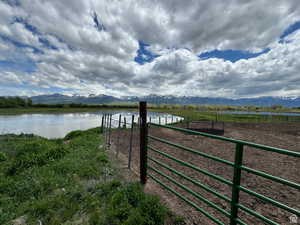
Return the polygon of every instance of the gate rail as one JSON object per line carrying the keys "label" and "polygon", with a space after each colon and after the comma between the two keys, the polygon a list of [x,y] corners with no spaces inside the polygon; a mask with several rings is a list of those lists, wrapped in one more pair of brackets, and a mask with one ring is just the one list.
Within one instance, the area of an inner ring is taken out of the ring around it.
{"label": "gate rail", "polygon": [[[140,105],[141,121],[141,140],[140,145],[141,149],[140,160],[141,183],[145,185],[148,176],[165,188],[206,216],[217,224],[223,225],[224,223],[200,207],[194,202],[183,196],[171,187],[163,182],[154,175],[147,173],[147,169],[165,178],[171,182],[192,195],[199,200],[205,203],[230,219],[230,225],[245,224],[242,220],[238,218],[238,211],[242,210],[251,215],[262,220],[267,224],[276,225],[279,224],[253,210],[239,203],[239,195],[240,191],[244,192],[259,199],[263,200],[277,207],[299,216],[300,216],[300,211],[249,189],[240,185],[242,171],[246,171],[255,175],[266,178],[284,185],[300,190],[300,184],[254,169],[247,167],[243,165],[243,156],[244,146],[253,147],[262,150],[276,153],[298,158],[300,158],[300,153],[278,148],[271,147],[250,142],[209,134],[166,125],[162,125],[154,123],[147,123],[146,118],[146,103],[142,101]],[[235,150],[235,158],[233,162],[187,147],[183,146],[161,138],[150,135],[148,135],[148,126],[152,126],[169,129],[219,140],[233,143],[236,145]],[[194,165],[177,158],[159,150],[148,144],[149,139],[207,158],[224,164],[233,168],[233,177],[232,181],[226,179],[222,177],[209,172]],[[217,180],[231,187],[231,199],[204,184],[196,180],[191,178],[179,171],[151,156],[147,156],[147,150],[154,152],[178,163]],[[231,208],[230,212],[223,209],[214,203],[210,201],[188,187],[180,183],[173,178],[164,173],[158,169],[147,165],[147,161],[151,161],[204,190],[222,199],[231,204]]]}

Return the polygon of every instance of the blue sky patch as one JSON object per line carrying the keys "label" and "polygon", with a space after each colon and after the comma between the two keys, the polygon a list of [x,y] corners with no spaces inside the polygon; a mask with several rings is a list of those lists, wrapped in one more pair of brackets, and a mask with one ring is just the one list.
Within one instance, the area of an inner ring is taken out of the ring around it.
{"label": "blue sky patch", "polygon": [[300,21],[298,21],[296,22],[287,28],[280,37],[280,38],[282,41],[285,37],[299,29],[300,29]]}
{"label": "blue sky patch", "polygon": [[258,56],[266,53],[270,51],[270,49],[268,48],[260,52],[256,53],[252,53],[248,51],[234,50],[215,50],[207,52],[201,53],[199,56],[200,59],[204,60],[210,58],[218,58],[230,61],[234,63],[235,62],[241,59],[245,59],[254,58]]}
{"label": "blue sky patch", "polygon": [[105,28],[104,23],[103,25],[98,17],[97,13],[95,11],[93,14],[93,20],[95,24],[95,28],[96,27],[98,31],[106,31],[106,26]]}
{"label": "blue sky patch", "polygon": [[142,64],[146,63],[151,62],[156,58],[160,56],[160,55],[155,54],[148,50],[147,49],[148,46],[150,46],[149,44],[142,42],[144,41],[139,41],[139,49],[137,51],[137,55],[134,60],[138,63],[142,65]]}
{"label": "blue sky patch", "polygon": [[13,24],[14,23],[20,23],[24,25],[26,29],[33,33],[34,34],[41,34],[36,27],[30,24],[24,19],[20,17],[15,17]]}
{"label": "blue sky patch", "polygon": [[30,73],[35,72],[36,68],[36,64],[32,61],[28,59],[24,60],[14,60],[16,61],[10,60],[0,60],[0,71],[21,72],[23,72]]}

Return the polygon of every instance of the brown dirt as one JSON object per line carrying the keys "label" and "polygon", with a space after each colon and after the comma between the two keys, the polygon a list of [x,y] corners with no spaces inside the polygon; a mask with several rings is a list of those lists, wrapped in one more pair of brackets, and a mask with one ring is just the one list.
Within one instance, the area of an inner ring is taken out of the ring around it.
{"label": "brown dirt", "polygon": [[[224,136],[290,150],[300,152],[300,123],[253,123],[249,124],[241,123],[226,123]],[[245,147],[243,165],[298,183],[300,183],[300,166],[299,159],[292,157],[253,148]],[[188,135],[181,132],[163,128],[150,127],[149,132],[150,135],[162,138],[230,161],[234,161],[234,153],[235,145],[231,143],[212,139],[196,135]],[[300,192],[295,189],[277,183],[264,178],[259,177],[243,171],[241,185],[252,190],[296,209],[300,210]],[[232,181],[233,170],[230,166],[210,160],[194,154],[151,140],[150,145],[171,155],[188,162],[200,168]],[[213,222],[168,191],[162,188],[149,178],[145,190],[152,193],[159,194],[163,200],[176,214],[184,216],[187,224],[214,224]],[[268,203],[240,191],[240,203],[254,210],[280,224],[289,224],[289,218],[292,214],[286,211],[273,206]],[[231,188],[227,185],[207,176],[181,165],[149,150],[148,154],[205,185],[230,198],[231,198]],[[152,167],[157,168],[169,175],[227,211],[230,212],[230,205],[222,200],[162,168],[152,162],[148,162]],[[210,207],[205,203],[198,200],[153,171],[147,171],[154,175],[180,193],[197,203],[198,206],[206,210],[213,215],[226,224],[229,224],[229,220],[217,211]],[[122,155],[128,156],[130,130],[122,130],[112,132],[112,140],[115,146],[116,151],[122,152]],[[137,128],[134,133],[133,143],[132,160],[133,170],[138,174],[139,158],[139,134]],[[241,220],[248,224],[264,224],[261,220],[257,219],[239,209],[239,216]]]}

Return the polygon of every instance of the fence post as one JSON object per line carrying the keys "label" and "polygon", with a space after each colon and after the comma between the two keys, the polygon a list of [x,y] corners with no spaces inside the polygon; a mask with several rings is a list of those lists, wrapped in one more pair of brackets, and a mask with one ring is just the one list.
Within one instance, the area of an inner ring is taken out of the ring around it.
{"label": "fence post", "polygon": [[119,119],[118,128],[122,127],[121,126],[121,113],[119,116]]}
{"label": "fence post", "polygon": [[126,130],[127,126],[126,121],[126,117],[124,115],[124,123],[123,128],[125,128]]}
{"label": "fence post", "polygon": [[129,169],[131,168],[132,148],[133,135],[134,123],[134,115],[132,115],[131,131],[130,136],[130,143],[129,147],[128,162],[128,169]]}
{"label": "fence post", "polygon": [[104,119],[104,115],[102,113],[101,124],[101,132],[103,135],[103,131]]}
{"label": "fence post", "polygon": [[161,117],[159,115],[159,124],[161,124]]}
{"label": "fence post", "polygon": [[106,140],[105,138],[106,142],[106,148],[108,145],[108,139],[109,125],[109,114],[106,114],[106,125],[105,134]]}
{"label": "fence post", "polygon": [[145,102],[140,102],[139,105],[139,111],[141,124],[140,127],[140,180],[141,184],[146,184],[147,176],[147,131],[147,124],[146,120],[147,116],[147,103]]}
{"label": "fence post", "polygon": [[106,121],[106,114],[104,114],[103,117],[103,133],[102,131],[104,138],[104,142],[106,146],[106,140],[105,131],[105,127],[106,123],[105,125]]}
{"label": "fence post", "polygon": [[237,205],[239,202],[239,189],[241,178],[241,168],[243,157],[243,144],[237,142],[236,147],[235,153],[234,172],[232,189],[232,193],[231,212],[230,225],[236,225],[237,223],[236,219],[238,218],[238,209]]}
{"label": "fence post", "polygon": [[105,117],[104,120],[104,130],[105,144],[105,148],[107,148],[107,114],[105,114],[104,117]]}
{"label": "fence post", "polygon": [[110,114],[109,121],[109,135],[108,139],[109,137],[108,142],[109,147],[111,144],[111,127],[112,123],[111,125],[112,119],[112,114]]}

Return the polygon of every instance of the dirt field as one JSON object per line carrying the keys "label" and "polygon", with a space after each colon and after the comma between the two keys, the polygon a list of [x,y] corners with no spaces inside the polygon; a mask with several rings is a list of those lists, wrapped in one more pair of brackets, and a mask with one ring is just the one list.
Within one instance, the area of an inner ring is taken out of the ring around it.
{"label": "dirt field", "polygon": [[[300,152],[300,123],[273,123],[259,124],[225,123],[225,131],[224,136],[290,150]],[[243,165],[255,169],[298,183],[300,183],[300,166],[299,159],[292,157],[247,147],[245,147]],[[152,127],[148,130],[150,135],[165,139],[230,161],[234,161],[234,153],[235,145],[231,143],[212,139],[196,135],[190,135],[169,129]],[[267,179],[256,176],[246,172],[242,172],[242,178],[241,185],[258,193],[262,194],[296,209],[300,210],[300,192],[294,188],[290,188]],[[163,151],[175,157],[188,162],[200,168],[221,176],[231,181],[233,174],[233,170],[231,167],[221,163],[151,140],[149,144],[155,148]],[[214,224],[213,222],[168,191],[162,188],[151,179],[148,179],[145,189],[150,192],[160,195],[165,203],[176,212],[176,214],[184,216],[187,224]],[[168,159],[156,153],[149,151],[148,154],[205,185],[231,199],[231,187],[216,180]],[[241,191],[240,194],[240,203],[254,210],[280,224],[290,224],[289,218],[292,214],[286,211],[272,206],[264,201],[251,196]],[[152,167],[157,168],[169,175],[227,211],[230,212],[230,205],[223,200],[194,185],[188,181],[173,174],[153,162],[149,161],[149,163]],[[206,204],[194,198],[194,197],[173,184],[153,171],[147,171],[161,180],[183,195],[197,203],[198,206],[206,210],[226,224],[229,224],[229,219],[222,215],[217,211]],[[128,154],[130,130],[121,131],[113,131],[112,138],[114,149],[120,151],[120,157],[126,160]],[[138,174],[139,162],[139,136],[138,131],[134,131],[134,136],[132,158],[132,169]],[[248,224],[265,224],[262,222],[239,209],[239,216],[242,221]],[[186,127],[185,123],[177,126]]]}

